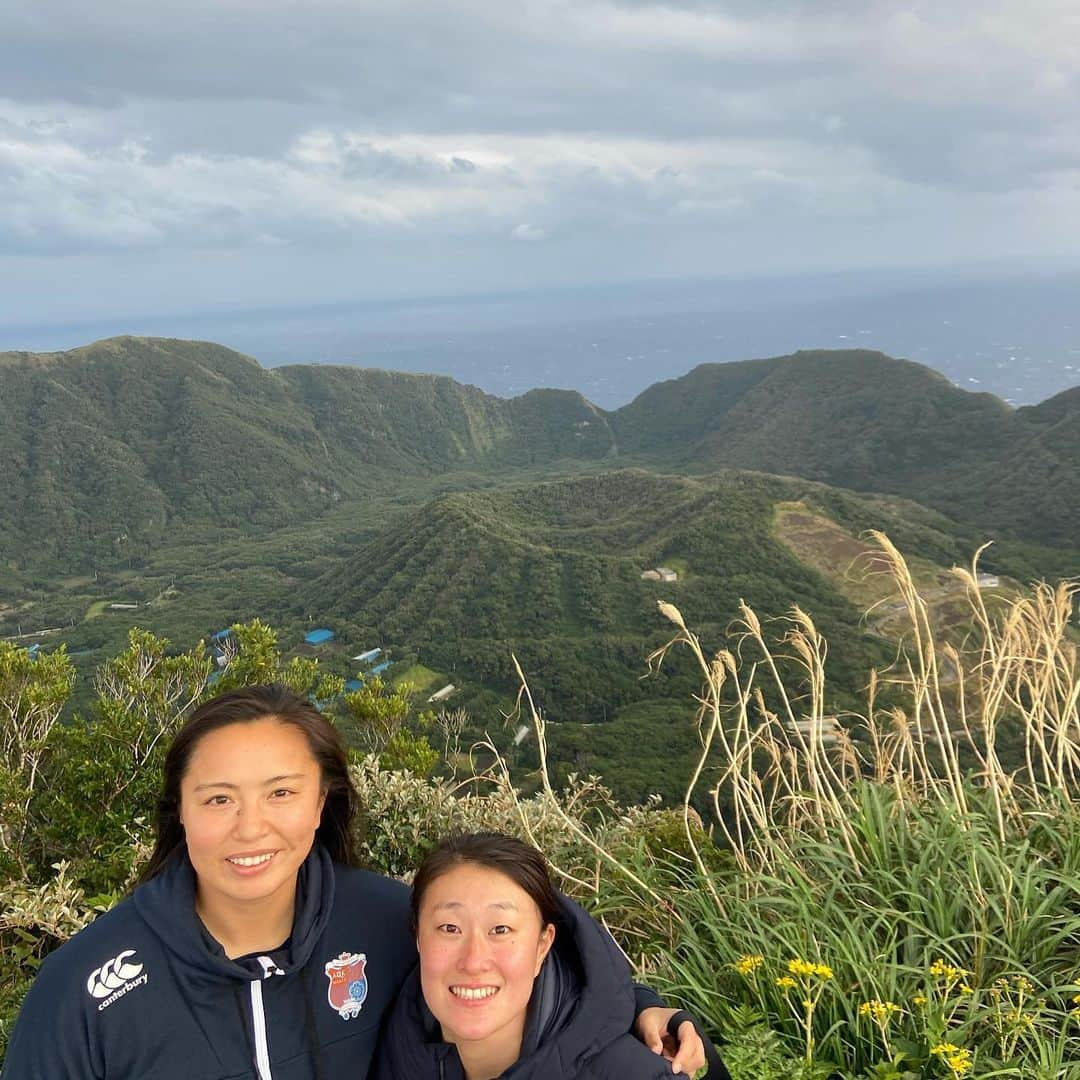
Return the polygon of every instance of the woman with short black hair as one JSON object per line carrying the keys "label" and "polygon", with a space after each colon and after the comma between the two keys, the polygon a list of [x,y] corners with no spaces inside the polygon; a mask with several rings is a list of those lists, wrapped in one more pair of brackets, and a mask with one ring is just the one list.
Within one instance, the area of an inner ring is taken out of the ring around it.
{"label": "woman with short black hair", "polygon": [[422,862],[413,883],[411,909],[420,961],[418,972],[408,976],[380,1044],[375,1075],[378,1080],[623,1080],[660,1080],[673,1075],[672,1062],[649,1051],[629,1033],[634,1014],[634,991],[629,964],[604,928],[554,888],[542,853],[513,837],[491,833],[449,837],[434,848]]}

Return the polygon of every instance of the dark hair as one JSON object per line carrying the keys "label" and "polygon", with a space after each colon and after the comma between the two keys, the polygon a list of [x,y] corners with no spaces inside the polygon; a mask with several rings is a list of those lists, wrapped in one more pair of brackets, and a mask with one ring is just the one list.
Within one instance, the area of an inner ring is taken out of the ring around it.
{"label": "dark hair", "polygon": [[357,803],[357,796],[349,774],[345,747],[337,731],[312,703],[282,685],[271,684],[245,687],[223,693],[197,707],[174,737],[165,757],[163,785],[157,807],[155,848],[139,879],[140,885],[160,873],[167,861],[186,842],[180,818],[180,788],[194,751],[203,737],[222,728],[269,719],[294,727],[303,733],[318,765],[326,798],[316,836],[336,862],[356,865],[351,826]]}
{"label": "dark hair", "polygon": [[555,923],[560,919],[561,908],[558,894],[551,880],[546,859],[538,849],[511,836],[490,832],[481,832],[470,834],[454,834],[443,839],[425,856],[414,877],[410,902],[412,921],[415,930],[424,893],[433,882],[459,865],[471,864],[498,871],[509,878],[529,895],[539,909],[543,926]]}

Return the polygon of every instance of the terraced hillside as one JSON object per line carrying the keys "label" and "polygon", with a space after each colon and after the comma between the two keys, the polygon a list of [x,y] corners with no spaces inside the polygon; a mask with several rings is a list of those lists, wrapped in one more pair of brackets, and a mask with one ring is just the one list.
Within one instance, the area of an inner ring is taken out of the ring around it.
{"label": "terraced hillside", "polygon": [[[536,674],[536,691],[557,720],[601,721],[626,704],[655,695],[654,685],[640,682],[645,655],[663,640],[664,629],[656,614],[656,599],[669,599],[718,643],[743,598],[764,614],[780,614],[795,602],[816,613],[850,669],[849,688],[865,673],[865,661],[879,650],[860,624],[861,611],[820,570],[799,559],[775,532],[776,507],[798,498],[856,531],[871,511],[862,499],[803,482],[735,472],[704,478],[665,476],[638,470],[625,470],[481,493],[456,493],[433,501],[385,531],[316,583],[304,598],[305,606],[345,617],[382,641],[407,643],[440,671],[456,667],[482,683],[509,685],[508,651],[515,648]],[[878,504],[871,513],[882,526],[892,525],[948,565],[964,548],[942,519],[922,512],[926,523],[904,521],[902,504]],[[661,565],[678,571],[675,584],[643,580],[642,573]]]}

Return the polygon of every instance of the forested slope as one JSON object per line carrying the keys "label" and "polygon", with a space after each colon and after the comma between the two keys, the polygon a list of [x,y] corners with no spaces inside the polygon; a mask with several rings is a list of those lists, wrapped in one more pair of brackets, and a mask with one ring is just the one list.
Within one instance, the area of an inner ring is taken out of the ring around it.
{"label": "forested slope", "polygon": [[1014,410],[994,396],[963,391],[929,368],[876,353],[855,350],[836,352],[801,352],[787,357],[699,367],[682,378],[654,385],[610,417],[622,451],[683,469],[706,470],[732,466],[805,477],[845,488],[903,494],[972,525],[1041,542],[1071,545],[1080,520],[1080,393],[1071,390],[1035,407]]}
{"label": "forested slope", "polygon": [[300,521],[345,499],[396,486],[405,478],[454,468],[545,462],[564,455],[600,458],[611,449],[611,438],[604,417],[576,393],[542,390],[508,402],[446,378],[318,366],[264,370],[253,360],[217,345],[160,339],[118,338],[57,355],[0,354],[0,396],[4,417],[0,446],[5,460],[5,482],[0,488],[0,552],[13,563],[67,569],[144,553],[164,537],[196,524],[266,527]]}
{"label": "forested slope", "polygon": [[65,572],[143,557],[163,540],[197,527],[256,529],[301,523],[337,505],[407,488],[415,479],[472,472],[501,483],[509,470],[589,469],[622,461],[684,473],[733,467],[799,476],[850,489],[902,494],[990,532],[1071,547],[1080,523],[1080,394],[1073,390],[1033,408],[1014,410],[994,396],[964,392],[925,367],[867,351],[807,352],[779,358],[698,367],[683,378],[657,384],[623,408],[607,414],[573,391],[537,390],[507,401],[443,377],[307,364],[264,371],[254,360],[216,345],[163,339],[119,338],[58,354],[0,353],[0,393],[5,482],[0,488],[0,553],[10,567]]}

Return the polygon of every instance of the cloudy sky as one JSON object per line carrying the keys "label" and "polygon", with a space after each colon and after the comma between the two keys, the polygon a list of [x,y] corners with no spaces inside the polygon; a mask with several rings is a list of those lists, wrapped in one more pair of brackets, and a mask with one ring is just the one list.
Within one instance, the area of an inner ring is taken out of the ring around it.
{"label": "cloudy sky", "polygon": [[649,3],[630,0],[113,0],[5,0],[0,38],[0,330],[12,328],[139,312],[166,313],[557,286],[588,282],[889,267],[1068,262],[1080,253],[1080,9],[1074,0],[752,0]]}

